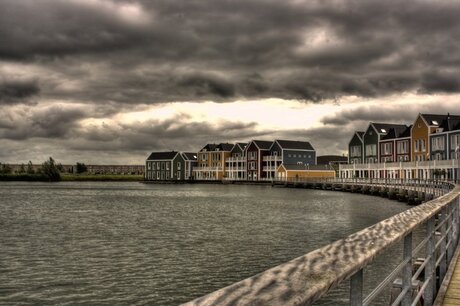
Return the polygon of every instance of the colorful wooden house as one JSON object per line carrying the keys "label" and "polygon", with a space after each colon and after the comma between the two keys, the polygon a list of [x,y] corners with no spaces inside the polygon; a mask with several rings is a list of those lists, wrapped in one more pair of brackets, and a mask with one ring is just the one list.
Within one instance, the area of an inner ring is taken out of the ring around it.
{"label": "colorful wooden house", "polygon": [[411,126],[403,126],[399,127],[391,127],[386,135],[382,136],[379,145],[379,162],[383,163],[387,162],[408,161],[410,160],[410,138]]}
{"label": "colorful wooden house", "polygon": [[197,166],[193,168],[192,173],[192,177],[196,180],[221,180],[224,178],[225,170],[225,162],[227,158],[231,156],[231,151],[235,145],[227,143],[221,143],[219,144],[208,144],[200,150],[197,154]]}
{"label": "colorful wooden house", "polygon": [[247,170],[247,179],[255,181],[260,180],[266,179],[266,172],[263,171],[263,156],[269,155],[270,149],[274,141],[251,140],[253,141],[249,142],[245,149]]}
{"label": "colorful wooden house", "polygon": [[226,164],[225,179],[230,180],[247,180],[247,173],[245,149],[248,143],[236,143],[232,149],[230,153],[230,157],[227,158],[225,162]]}
{"label": "colorful wooden house", "polygon": [[360,164],[364,162],[364,143],[363,141],[365,132],[361,131],[356,131],[353,135],[348,145],[348,163],[353,164]]}
{"label": "colorful wooden house", "polygon": [[406,125],[395,124],[379,123],[375,123],[371,122],[368,127],[363,137],[364,153],[364,163],[378,163],[380,154],[379,143],[382,139],[382,137],[386,136],[389,132],[391,128],[400,129],[406,128]]}
{"label": "colorful wooden house", "polygon": [[300,165],[309,166],[316,165],[316,151],[309,142],[305,141],[283,140],[275,140],[272,144],[270,148],[269,154],[263,157],[263,177],[270,179],[274,179],[277,175],[277,169],[281,164],[288,165]]}
{"label": "colorful wooden house", "polygon": [[447,114],[440,124],[434,133],[431,133],[429,137],[430,157],[431,160],[436,160],[459,159],[460,155],[460,116],[453,115]]}
{"label": "colorful wooden house", "polygon": [[146,161],[146,171],[145,176],[146,180],[158,181],[173,180],[182,180],[186,179],[185,172],[185,160],[180,152],[172,151],[166,152],[152,152]]}
{"label": "colorful wooden house", "polygon": [[185,179],[192,179],[192,172],[193,168],[197,166],[197,153],[193,152],[183,152],[181,153],[185,161],[185,170],[184,175]]}

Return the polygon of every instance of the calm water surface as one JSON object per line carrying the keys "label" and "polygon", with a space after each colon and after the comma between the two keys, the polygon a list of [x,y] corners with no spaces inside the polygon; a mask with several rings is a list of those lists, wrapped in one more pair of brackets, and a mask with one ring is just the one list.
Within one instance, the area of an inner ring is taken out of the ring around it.
{"label": "calm water surface", "polygon": [[[318,248],[407,209],[408,205],[376,197],[338,192],[237,185],[146,185],[139,183],[98,182],[24,183],[8,183],[0,182],[0,304],[23,305],[35,304],[142,305],[177,305],[258,273]],[[388,268],[383,267],[372,273],[377,275]],[[338,304],[341,300],[339,292],[336,300],[329,303]]]}

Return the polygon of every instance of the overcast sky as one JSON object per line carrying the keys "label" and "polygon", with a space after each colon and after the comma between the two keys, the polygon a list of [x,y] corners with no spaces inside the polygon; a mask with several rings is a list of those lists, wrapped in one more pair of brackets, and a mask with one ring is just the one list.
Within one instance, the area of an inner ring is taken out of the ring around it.
{"label": "overcast sky", "polygon": [[365,130],[369,121],[411,124],[419,112],[460,113],[460,1],[396,1],[230,0],[148,0],[142,1],[92,0],[0,0],[0,162],[41,162],[50,155],[62,163],[84,162],[89,163],[142,164],[150,151],[161,150],[198,150],[209,142],[227,142],[281,138],[310,141],[320,154],[343,154],[354,130]]}

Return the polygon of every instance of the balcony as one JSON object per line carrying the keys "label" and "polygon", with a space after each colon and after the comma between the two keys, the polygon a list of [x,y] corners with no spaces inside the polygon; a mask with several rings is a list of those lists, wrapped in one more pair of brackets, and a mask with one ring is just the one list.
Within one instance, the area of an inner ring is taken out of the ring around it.
{"label": "balcony", "polygon": [[265,156],[263,157],[263,161],[268,161],[266,162],[274,161],[272,162],[282,161],[282,157],[280,156],[268,155],[270,156]]}
{"label": "balcony", "polygon": [[278,167],[274,166],[264,166],[263,169],[263,171],[276,171]]}
{"label": "balcony", "polygon": [[224,169],[221,167],[193,167],[193,171],[221,171]]}
{"label": "balcony", "polygon": [[246,162],[246,157],[229,157],[228,159],[227,157],[225,161],[228,162]]}

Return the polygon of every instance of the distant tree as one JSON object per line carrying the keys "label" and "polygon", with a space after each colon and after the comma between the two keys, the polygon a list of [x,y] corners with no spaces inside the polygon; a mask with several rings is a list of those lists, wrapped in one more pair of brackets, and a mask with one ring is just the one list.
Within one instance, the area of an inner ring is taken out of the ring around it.
{"label": "distant tree", "polygon": [[34,174],[35,172],[33,168],[32,162],[30,161],[29,161],[26,168],[26,173],[29,174]]}
{"label": "distant tree", "polygon": [[0,170],[1,174],[10,174],[12,171],[11,166],[7,164],[1,164],[1,166]]}
{"label": "distant tree", "polygon": [[58,171],[62,173],[63,171],[64,173],[64,168],[61,163],[58,163],[56,167],[57,167]]}
{"label": "distant tree", "polygon": [[87,166],[83,163],[77,162],[76,165],[76,172],[78,173],[82,173],[87,172]]}
{"label": "distant tree", "polygon": [[26,173],[25,166],[23,163],[20,165],[20,167],[18,171],[19,174],[23,174]]}
{"label": "distant tree", "polygon": [[51,157],[46,161],[42,164],[40,171],[42,175],[46,177],[49,181],[57,181],[61,180],[60,173],[53,158]]}

